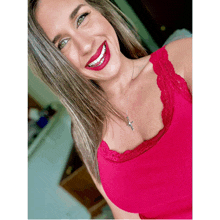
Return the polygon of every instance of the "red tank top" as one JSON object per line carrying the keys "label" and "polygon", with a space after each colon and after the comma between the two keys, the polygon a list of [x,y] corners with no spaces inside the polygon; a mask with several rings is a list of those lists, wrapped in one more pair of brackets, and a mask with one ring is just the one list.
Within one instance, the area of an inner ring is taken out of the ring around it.
{"label": "red tank top", "polygon": [[106,142],[102,141],[99,147],[97,156],[101,181],[104,190],[106,194],[113,203],[121,209],[133,213],[139,213],[140,219],[192,219],[192,98],[184,79],[175,73],[173,66],[168,59],[168,55],[165,46],[151,54],[150,61],[153,65],[154,71],[157,75],[157,84],[161,91],[161,98],[163,105],[162,118],[164,126],[155,137],[144,142],[132,150],[128,150],[122,153],[110,150]]}

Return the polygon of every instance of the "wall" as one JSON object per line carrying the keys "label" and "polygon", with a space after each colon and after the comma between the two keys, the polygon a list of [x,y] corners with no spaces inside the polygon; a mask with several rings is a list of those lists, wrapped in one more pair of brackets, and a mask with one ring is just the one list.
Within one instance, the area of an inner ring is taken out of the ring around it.
{"label": "wall", "polygon": [[131,7],[127,2],[126,0],[115,0],[115,2],[117,5],[125,15],[129,17],[137,29],[138,32],[142,40],[147,46],[151,51],[152,52],[153,52],[160,48],[158,46],[148,31],[140,20]]}
{"label": "wall", "polygon": [[64,171],[73,143],[70,130],[70,118],[63,106],[63,110],[61,110],[55,115],[56,119],[52,126],[44,128],[49,129],[38,145],[28,158],[28,219],[89,219],[90,215],[84,206],[83,206],[74,198],[62,188],[59,185],[60,180]]}
{"label": "wall", "polygon": [[38,78],[33,74],[29,67],[28,68],[28,93],[37,101],[44,107],[45,107],[53,102],[59,102],[58,98],[54,95],[47,85],[46,85]]}

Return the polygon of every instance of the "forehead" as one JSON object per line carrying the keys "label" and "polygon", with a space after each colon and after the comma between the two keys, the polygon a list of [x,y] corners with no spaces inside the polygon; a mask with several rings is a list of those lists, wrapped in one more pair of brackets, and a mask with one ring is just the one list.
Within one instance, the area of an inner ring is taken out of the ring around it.
{"label": "forehead", "polygon": [[54,33],[53,32],[60,28],[68,20],[71,13],[78,5],[82,4],[89,5],[84,1],[86,0],[39,0],[36,10],[36,14],[35,15],[38,22],[50,39],[53,35]]}
{"label": "forehead", "polygon": [[48,9],[50,10],[61,9],[73,6],[73,7],[78,5],[79,4],[87,4],[85,0],[39,0],[37,6],[37,14],[40,11]]}
{"label": "forehead", "polygon": [[76,7],[80,4],[82,4],[89,5],[84,1],[86,0],[39,0],[37,5],[36,12],[36,16],[37,20],[41,18],[41,17],[45,15],[56,14],[58,15],[62,13],[60,12],[64,10],[68,11],[68,9],[71,10]]}

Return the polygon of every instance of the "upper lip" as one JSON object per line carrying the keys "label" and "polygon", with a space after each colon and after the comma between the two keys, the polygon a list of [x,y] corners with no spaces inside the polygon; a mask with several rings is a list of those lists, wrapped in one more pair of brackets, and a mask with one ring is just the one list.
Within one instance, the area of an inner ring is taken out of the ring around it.
{"label": "upper lip", "polygon": [[106,41],[105,40],[97,50],[96,52],[90,59],[87,63],[86,66],[87,66],[92,62],[98,58],[101,53],[103,46],[104,45]]}

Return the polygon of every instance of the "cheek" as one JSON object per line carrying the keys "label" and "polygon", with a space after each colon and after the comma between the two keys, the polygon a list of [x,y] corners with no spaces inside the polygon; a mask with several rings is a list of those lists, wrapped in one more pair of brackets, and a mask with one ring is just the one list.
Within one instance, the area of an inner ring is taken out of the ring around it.
{"label": "cheek", "polygon": [[105,26],[105,31],[109,36],[111,38],[112,42],[115,46],[115,50],[116,49],[118,53],[120,53],[120,49],[119,40],[117,35],[114,29],[111,25],[111,24],[107,22],[107,24]]}
{"label": "cheek", "polygon": [[[107,35],[109,37],[114,40],[114,43],[118,44],[119,47],[119,45],[118,38],[116,33],[113,27],[108,21],[109,20],[105,19],[101,14],[99,17],[100,18],[96,18],[95,21],[91,22],[93,23],[93,28],[96,29],[97,33],[103,33]],[[97,20],[99,21],[97,24]]]}
{"label": "cheek", "polygon": [[79,61],[79,57],[76,52],[75,53],[73,49],[72,51],[70,47],[69,50],[67,52],[63,53],[63,54],[71,64],[73,67],[73,68],[78,69],[80,68],[79,63],[80,63]]}
{"label": "cheek", "polygon": [[79,52],[75,42],[74,41],[70,39],[70,40],[67,44],[62,52],[65,57],[74,65],[79,64],[80,59],[79,54]]}

